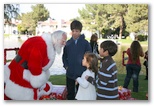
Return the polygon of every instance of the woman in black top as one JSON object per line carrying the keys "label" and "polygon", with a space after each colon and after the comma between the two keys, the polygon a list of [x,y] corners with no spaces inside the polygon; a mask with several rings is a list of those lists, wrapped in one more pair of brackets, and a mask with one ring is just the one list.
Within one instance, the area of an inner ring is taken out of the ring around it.
{"label": "woman in black top", "polygon": [[97,58],[99,55],[98,46],[97,42],[98,38],[96,33],[94,34],[92,34],[90,41],[90,43],[92,50],[93,53],[96,54]]}

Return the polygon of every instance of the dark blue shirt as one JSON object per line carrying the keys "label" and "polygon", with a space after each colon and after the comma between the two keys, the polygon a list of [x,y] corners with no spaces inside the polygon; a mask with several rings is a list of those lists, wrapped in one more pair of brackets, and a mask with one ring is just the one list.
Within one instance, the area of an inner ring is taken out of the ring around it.
{"label": "dark blue shirt", "polygon": [[66,72],[66,76],[70,78],[75,80],[76,78],[81,76],[82,74],[86,69],[86,67],[82,66],[82,60],[85,53],[85,52],[90,51],[90,52],[92,51],[91,48],[90,44],[86,39],[85,41],[84,35],[81,35],[78,39],[76,44],[75,45],[75,40],[72,38],[69,39],[66,44],[64,48],[62,59],[63,59],[63,63],[65,68],[67,68]]}

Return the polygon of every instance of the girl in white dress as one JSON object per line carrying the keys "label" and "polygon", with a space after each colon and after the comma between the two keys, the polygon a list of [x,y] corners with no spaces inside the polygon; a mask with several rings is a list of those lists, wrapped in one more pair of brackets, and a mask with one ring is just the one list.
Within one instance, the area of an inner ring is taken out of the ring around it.
{"label": "girl in white dress", "polygon": [[75,98],[78,100],[96,100],[96,91],[95,86],[94,86],[85,79],[87,78],[85,78],[87,75],[93,77],[94,79],[98,69],[98,60],[95,54],[93,53],[91,53],[87,52],[87,54],[86,52],[82,61],[82,65],[86,67],[87,67],[86,71],[83,72],[81,77],[78,77],[76,80],[76,84],[79,84],[79,88]]}

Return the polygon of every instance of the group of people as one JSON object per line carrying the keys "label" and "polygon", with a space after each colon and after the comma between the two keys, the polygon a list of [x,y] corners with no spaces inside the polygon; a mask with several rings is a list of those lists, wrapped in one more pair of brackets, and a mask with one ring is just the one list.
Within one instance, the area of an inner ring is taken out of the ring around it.
{"label": "group of people", "polygon": [[[63,47],[63,52],[62,59],[64,67],[66,70],[66,80],[67,96],[67,100],[119,100],[118,89],[118,83],[117,74],[118,72],[116,64],[112,57],[116,54],[118,50],[118,46],[112,40],[107,40],[101,43],[99,48],[97,42],[98,39],[97,34],[93,34],[91,37],[90,43],[86,40],[84,34],[81,34],[82,28],[83,27],[81,22],[77,20],[73,20],[70,26],[72,33],[72,37],[67,41],[67,34],[63,31],[59,30],[52,33],[53,34],[48,34],[44,33],[42,36],[38,36],[30,38],[26,41],[23,44],[18,52],[17,56],[12,60],[10,64],[4,66],[4,100],[37,100],[43,95],[47,95],[51,93],[52,87],[52,83],[48,81],[50,76],[49,69],[52,65],[54,61],[56,53],[60,54]],[[143,56],[143,51],[138,41],[134,41],[131,46],[128,50],[128,54],[130,57],[128,64],[126,67],[127,71],[126,79],[125,77],[124,87],[128,89],[129,82],[132,75],[134,75],[134,86],[133,91],[138,92],[138,77],[140,69],[141,69],[140,64],[139,56]],[[101,62],[98,69],[98,59]],[[131,56],[132,53],[136,55]],[[131,71],[136,70],[138,71]]]}

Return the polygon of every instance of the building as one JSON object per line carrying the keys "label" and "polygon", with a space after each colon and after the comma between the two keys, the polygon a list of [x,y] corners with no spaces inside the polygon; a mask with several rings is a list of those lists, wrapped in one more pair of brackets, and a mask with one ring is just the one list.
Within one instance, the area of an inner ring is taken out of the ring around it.
{"label": "building", "polygon": [[71,30],[70,29],[70,21],[62,20],[64,19],[56,20],[51,18],[47,18],[49,19],[45,21],[39,21],[36,28],[36,35],[41,35],[43,33],[51,33],[59,29],[64,31],[68,33],[66,34],[70,34]]}

